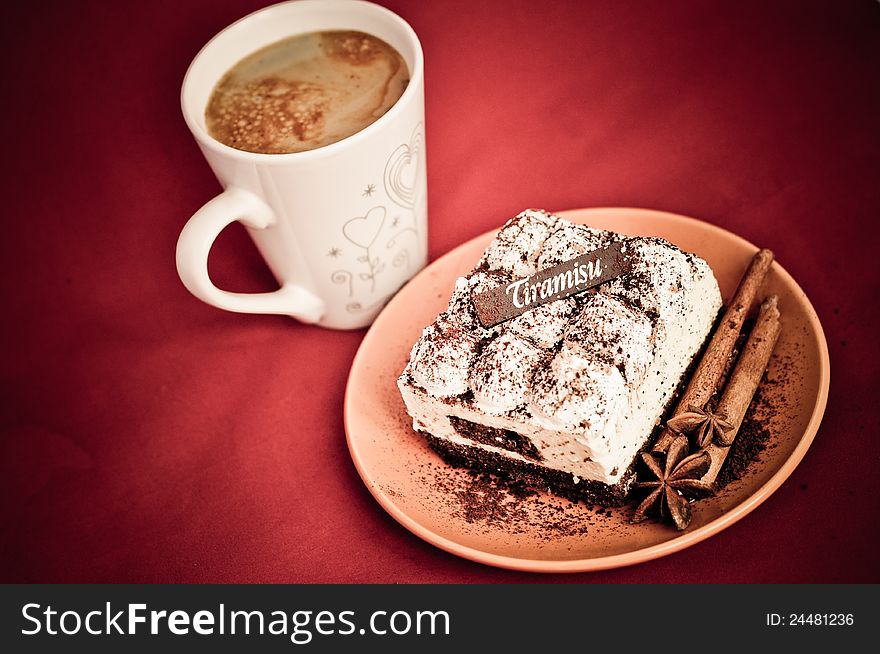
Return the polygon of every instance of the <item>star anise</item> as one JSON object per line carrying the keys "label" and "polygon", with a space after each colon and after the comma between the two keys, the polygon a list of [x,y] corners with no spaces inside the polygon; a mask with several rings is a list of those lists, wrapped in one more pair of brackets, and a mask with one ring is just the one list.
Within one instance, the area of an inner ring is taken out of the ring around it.
{"label": "star anise", "polygon": [[724,414],[714,412],[707,407],[701,408],[690,407],[687,411],[678,414],[667,420],[667,427],[677,433],[686,435],[695,434],[695,445],[699,448],[706,448],[710,443],[714,442],[720,446],[727,447],[733,443],[733,425]]}
{"label": "star anise", "polygon": [[651,475],[656,478],[649,481],[639,481],[632,486],[637,489],[651,489],[650,493],[637,507],[632,518],[633,522],[640,522],[646,519],[650,510],[657,504],[661,519],[668,514],[677,528],[682,531],[689,525],[692,515],[689,499],[695,499],[713,494],[714,490],[712,486],[701,479],[709,469],[711,462],[710,455],[704,449],[688,455],[688,438],[680,434],[670,444],[662,465],[656,453],[642,452],[641,457]]}

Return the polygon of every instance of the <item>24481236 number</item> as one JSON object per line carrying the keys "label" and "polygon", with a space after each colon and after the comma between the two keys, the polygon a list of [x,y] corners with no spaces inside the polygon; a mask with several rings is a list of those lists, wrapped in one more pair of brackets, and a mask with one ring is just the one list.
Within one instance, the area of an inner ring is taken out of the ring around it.
{"label": "24481236 number", "polygon": [[789,619],[789,625],[794,626],[802,626],[806,625],[815,626],[851,626],[854,622],[854,618],[853,614],[835,614],[811,613],[809,614],[790,614]]}

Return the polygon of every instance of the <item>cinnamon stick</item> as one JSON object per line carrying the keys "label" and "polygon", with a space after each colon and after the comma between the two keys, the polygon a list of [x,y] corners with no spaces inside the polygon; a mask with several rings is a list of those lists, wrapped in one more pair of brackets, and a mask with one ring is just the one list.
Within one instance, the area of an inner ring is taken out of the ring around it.
{"label": "cinnamon stick", "polygon": [[[729,443],[733,442],[766,368],[780,333],[780,313],[777,306],[777,296],[773,295],[766,299],[761,305],[758,317],[721,397],[715,412],[731,425],[730,429],[725,431],[725,440]],[[701,478],[705,482],[713,485],[731,448],[712,443],[706,447],[712,461],[708,472]]]}
{"label": "cinnamon stick", "polygon": [[[736,291],[728,306],[726,311],[677,405],[673,415],[686,411],[691,407],[702,408],[714,393],[742,328],[743,323],[753,303],[757,293],[774,259],[772,251],[762,248],[754,256],[740,281]],[[652,450],[664,452],[677,434],[665,426]]]}

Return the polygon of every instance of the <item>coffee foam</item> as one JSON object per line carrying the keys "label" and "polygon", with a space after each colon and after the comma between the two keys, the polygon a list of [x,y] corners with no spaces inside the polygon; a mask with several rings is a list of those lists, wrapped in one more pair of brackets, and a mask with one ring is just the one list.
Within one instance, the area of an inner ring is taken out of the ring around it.
{"label": "coffee foam", "polygon": [[382,40],[362,32],[329,31],[303,34],[270,45],[241,60],[217,83],[206,109],[206,121],[209,133],[216,139],[234,148],[253,152],[273,154],[306,151],[336,142],[361,130],[386,113],[400,97],[408,84],[409,72],[399,53]]}

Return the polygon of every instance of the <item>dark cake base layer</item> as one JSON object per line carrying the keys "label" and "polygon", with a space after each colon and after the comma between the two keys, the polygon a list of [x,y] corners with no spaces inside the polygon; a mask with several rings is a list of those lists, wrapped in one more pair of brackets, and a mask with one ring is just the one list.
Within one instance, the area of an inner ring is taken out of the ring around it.
{"label": "dark cake base layer", "polygon": [[533,443],[526,437],[516,432],[510,430],[491,427],[450,415],[448,417],[453,428],[464,437],[483,444],[502,448],[519,454],[526,458],[538,461],[544,459]]}
{"label": "dark cake base layer", "polygon": [[503,482],[511,485],[515,491],[548,491],[573,501],[582,501],[587,504],[603,506],[618,506],[624,503],[630,483],[634,475],[635,464],[628,469],[616,485],[608,485],[597,481],[583,480],[576,484],[573,480],[571,473],[551,469],[528,462],[511,459],[475,446],[465,445],[438,438],[426,432],[421,432],[432,449],[439,454],[444,461],[456,467],[464,467],[493,474]]}

